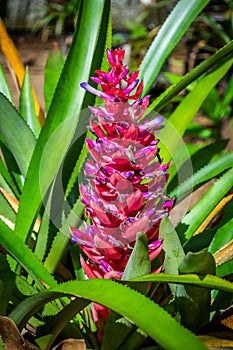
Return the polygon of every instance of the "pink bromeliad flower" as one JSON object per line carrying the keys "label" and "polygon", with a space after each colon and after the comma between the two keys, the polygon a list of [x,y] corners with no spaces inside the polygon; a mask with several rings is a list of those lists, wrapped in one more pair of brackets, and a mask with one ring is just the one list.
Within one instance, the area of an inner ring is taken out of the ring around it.
{"label": "pink bromeliad flower", "polygon": [[[87,185],[80,184],[80,191],[86,210],[86,214],[91,220],[91,225],[84,223],[84,232],[71,226],[72,240],[77,243],[88,258],[86,262],[81,256],[81,263],[86,274],[90,278],[121,279],[123,273],[135,243],[137,232],[145,232],[148,239],[148,249],[151,262],[158,256],[162,248],[162,242],[158,238],[158,232],[161,219],[167,215],[173,203],[163,192],[166,185],[168,164],[162,165],[158,145],[159,141],[156,137],[156,131],[162,128],[163,117],[158,116],[152,120],[142,117],[149,103],[149,96],[139,98],[143,88],[143,82],[139,82],[138,77],[139,71],[130,74],[122,62],[125,50],[117,49],[113,51],[107,49],[107,57],[112,69],[108,72],[96,71],[98,77],[90,78],[95,82],[101,85],[102,91],[97,90],[85,82],[81,84],[84,89],[104,99],[104,106],[90,107],[92,114],[90,121],[91,130],[95,136],[95,140],[86,138],[87,147],[92,159],[86,161],[84,173],[88,183]],[[151,272],[160,272],[160,267]]]}

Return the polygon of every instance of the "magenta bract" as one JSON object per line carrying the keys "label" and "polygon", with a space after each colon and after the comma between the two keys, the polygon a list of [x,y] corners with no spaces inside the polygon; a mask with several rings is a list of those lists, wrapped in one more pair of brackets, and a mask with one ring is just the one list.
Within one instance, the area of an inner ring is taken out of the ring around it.
{"label": "magenta bract", "polygon": [[[128,75],[128,69],[123,65],[124,51],[117,49],[113,51],[107,50],[107,57],[112,68],[109,72],[97,71],[98,77],[92,77],[93,81],[101,85],[102,91],[97,90],[86,83],[80,84],[88,91],[104,99],[104,106],[90,107],[91,112],[90,125],[92,132],[96,136],[95,140],[86,138],[87,147],[92,159],[86,161],[84,173],[89,184],[80,186],[80,191],[86,210],[86,215],[90,217],[92,225],[84,224],[84,232],[76,228],[71,228],[72,238],[88,257],[88,261],[80,260],[85,272],[89,278],[98,277],[116,279],[121,278],[135,242],[137,232],[145,232],[148,239],[149,260],[153,261],[162,250],[161,242],[158,238],[158,231],[161,219],[167,215],[173,203],[163,192],[166,186],[168,165],[163,165],[159,153],[158,145],[159,141],[156,137],[156,132],[162,128],[163,117],[158,116],[152,120],[142,117],[149,103],[149,96],[139,99],[144,84],[138,80],[138,71]],[[129,100],[135,100],[131,105]]]}

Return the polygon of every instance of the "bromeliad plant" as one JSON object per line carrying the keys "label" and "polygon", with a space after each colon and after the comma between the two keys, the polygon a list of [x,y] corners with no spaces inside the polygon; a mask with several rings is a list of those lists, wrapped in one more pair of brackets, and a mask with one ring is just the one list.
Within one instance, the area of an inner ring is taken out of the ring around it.
{"label": "bromeliad plant", "polygon": [[[62,340],[72,338],[84,339],[87,349],[157,349],[161,347],[173,350],[185,348],[196,350],[206,349],[206,339],[194,335],[209,332],[208,327],[213,316],[216,322],[224,320],[225,314],[217,315],[231,306],[233,289],[231,281],[232,261],[232,196],[233,154],[225,152],[226,141],[211,143],[198,149],[187,144],[183,148],[180,140],[209,93],[229,70],[232,65],[233,42],[229,43],[183,77],[149,103],[148,94],[166,59],[208,0],[180,0],[163,25],[141,63],[140,73],[129,73],[122,63],[122,50],[108,51],[108,63],[105,57],[106,47],[111,47],[111,33],[110,0],[98,0],[95,7],[92,0],[80,1],[77,24],[71,48],[63,66],[63,57],[57,52],[50,53],[45,72],[45,93],[46,119],[29,84],[29,75],[19,60],[18,54],[0,22],[0,48],[15,71],[20,89],[20,107],[18,112],[14,107],[7,83],[1,70],[0,121],[0,143],[1,147],[0,170],[0,224],[1,262],[0,266],[1,312],[0,327],[2,341],[10,348],[15,348],[4,330],[11,325],[10,318],[20,330],[30,325],[35,331],[35,337],[28,333],[25,337],[42,349],[50,349]],[[181,208],[189,193],[212,179],[216,180],[194,206]],[[175,107],[161,130],[162,117],[153,114],[153,109],[160,113],[187,87],[184,98]],[[95,312],[102,307],[109,312],[105,323],[99,318],[98,333],[95,324]],[[93,134],[84,127],[87,113],[80,112],[91,105],[90,127]],[[84,170],[85,178],[79,194],[77,179]],[[86,83],[96,70],[99,75],[93,79],[92,86]],[[194,172],[188,175],[190,160],[190,153]],[[77,244],[71,243],[70,226]],[[169,179],[165,168],[170,162]],[[183,213],[179,219],[176,215],[176,209]],[[80,129],[85,131],[76,142]],[[102,91],[96,90],[96,84],[101,84]],[[95,94],[85,94],[85,88]],[[166,183],[168,195],[163,193]],[[169,209],[172,225],[167,216]],[[174,198],[174,210],[171,202],[170,198]]]}

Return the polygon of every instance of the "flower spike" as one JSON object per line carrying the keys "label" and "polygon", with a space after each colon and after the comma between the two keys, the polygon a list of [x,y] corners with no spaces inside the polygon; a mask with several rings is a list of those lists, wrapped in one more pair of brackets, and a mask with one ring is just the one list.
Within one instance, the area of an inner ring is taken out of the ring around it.
{"label": "flower spike", "polygon": [[[80,192],[91,224],[84,223],[85,232],[71,226],[72,239],[88,257],[88,261],[80,260],[86,274],[89,278],[98,277],[116,279],[120,279],[123,273],[135,243],[137,232],[144,232],[147,236],[149,257],[151,261],[157,258],[162,249],[162,242],[158,236],[159,226],[163,217],[168,215],[174,202],[163,193],[167,180],[167,164],[162,164],[158,146],[159,141],[156,137],[156,132],[162,128],[163,116],[158,116],[152,120],[146,118],[142,121],[144,113],[149,103],[149,96],[139,98],[143,88],[143,83],[138,80],[139,71],[134,72],[129,75],[129,70],[123,63],[125,51],[120,49],[111,50],[107,49],[107,56],[111,69],[107,72],[96,70],[97,77],[91,77],[93,81],[101,86],[102,92],[85,83],[80,84],[83,88],[104,100],[104,106],[89,107],[92,113],[90,120],[90,128],[95,136],[95,140],[87,138],[86,141],[88,150],[92,158],[87,160],[84,172],[88,185],[80,184]],[[159,273],[161,266],[154,271]]]}

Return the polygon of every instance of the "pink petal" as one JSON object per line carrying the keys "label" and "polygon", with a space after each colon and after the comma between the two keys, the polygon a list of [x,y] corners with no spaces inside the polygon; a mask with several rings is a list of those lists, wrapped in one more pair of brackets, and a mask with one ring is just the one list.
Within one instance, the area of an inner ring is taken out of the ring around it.
{"label": "pink petal", "polygon": [[139,232],[146,232],[148,227],[149,221],[149,217],[145,216],[140,219],[136,221],[135,221],[127,227],[125,231],[123,232],[122,233],[123,238],[129,243],[130,242],[134,242],[136,239],[136,234]]}
{"label": "pink petal", "polygon": [[141,191],[139,190],[137,190],[129,195],[126,200],[127,206],[127,210],[129,211],[133,211],[138,210],[142,206],[144,199]]}

